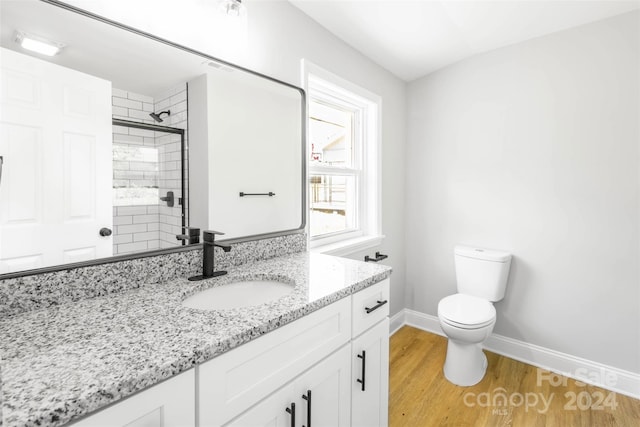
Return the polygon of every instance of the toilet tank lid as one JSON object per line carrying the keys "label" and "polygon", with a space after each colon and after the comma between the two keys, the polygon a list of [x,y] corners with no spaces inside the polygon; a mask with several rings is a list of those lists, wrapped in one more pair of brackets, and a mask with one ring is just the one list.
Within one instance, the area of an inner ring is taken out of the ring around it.
{"label": "toilet tank lid", "polygon": [[454,249],[454,254],[462,256],[477,259],[496,262],[508,262],[511,258],[511,254],[507,252],[477,247],[461,245],[457,245]]}

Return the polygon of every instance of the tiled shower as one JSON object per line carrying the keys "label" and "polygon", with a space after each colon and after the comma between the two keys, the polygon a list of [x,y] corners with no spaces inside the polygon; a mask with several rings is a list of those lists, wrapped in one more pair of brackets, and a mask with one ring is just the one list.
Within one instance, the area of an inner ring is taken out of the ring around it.
{"label": "tiled shower", "polygon": [[[179,246],[183,243],[175,237],[183,233],[183,203],[185,207],[185,217],[188,204],[182,193],[182,168],[187,168],[186,131],[184,144],[185,150],[183,163],[181,135],[178,134],[113,124],[113,255]],[[113,118],[122,120],[187,130],[187,85],[182,84],[156,97],[152,97],[113,88]],[[150,117],[149,113],[169,110],[171,114],[162,116],[163,122],[158,124]],[[168,196],[173,191],[174,205],[160,199]],[[187,184],[185,172],[185,190]]]}

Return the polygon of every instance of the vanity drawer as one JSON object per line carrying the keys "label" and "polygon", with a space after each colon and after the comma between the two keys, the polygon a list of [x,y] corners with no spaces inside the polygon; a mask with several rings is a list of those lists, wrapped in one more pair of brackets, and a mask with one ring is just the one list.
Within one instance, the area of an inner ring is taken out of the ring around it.
{"label": "vanity drawer", "polygon": [[198,405],[200,426],[219,426],[246,410],[253,405],[350,340],[351,326],[351,298],[345,298],[262,336],[198,366]]}
{"label": "vanity drawer", "polygon": [[353,310],[352,314],[353,322],[352,336],[355,337],[368,329],[389,315],[389,304],[390,280],[388,278],[361,291],[352,295]]}

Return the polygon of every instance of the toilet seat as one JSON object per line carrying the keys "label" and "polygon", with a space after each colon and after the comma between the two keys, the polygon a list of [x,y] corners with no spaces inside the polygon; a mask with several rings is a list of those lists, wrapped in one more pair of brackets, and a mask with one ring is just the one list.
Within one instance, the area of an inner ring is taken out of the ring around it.
{"label": "toilet seat", "polygon": [[496,312],[494,306],[487,300],[474,296],[462,294],[455,294],[446,297],[441,300],[438,305],[438,317],[444,322],[452,326],[464,329],[478,329],[492,324],[496,318]]}

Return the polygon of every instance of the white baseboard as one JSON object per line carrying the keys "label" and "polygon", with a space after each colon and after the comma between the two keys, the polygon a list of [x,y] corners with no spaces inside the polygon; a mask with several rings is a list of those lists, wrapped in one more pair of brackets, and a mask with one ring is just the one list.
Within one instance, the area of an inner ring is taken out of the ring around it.
{"label": "white baseboard", "polygon": [[402,326],[406,324],[405,321],[405,310],[401,310],[401,311],[390,317],[390,336],[396,333]]}
{"label": "white baseboard", "polygon": [[[555,373],[638,399],[640,399],[640,374],[635,373],[588,360],[518,340],[496,334],[492,334],[484,344],[484,348],[493,352],[531,365]],[[444,336],[437,317],[409,309],[405,309],[392,317],[390,328],[393,334],[404,325],[409,325],[436,334]],[[556,378],[541,377],[541,380],[558,380]]]}

